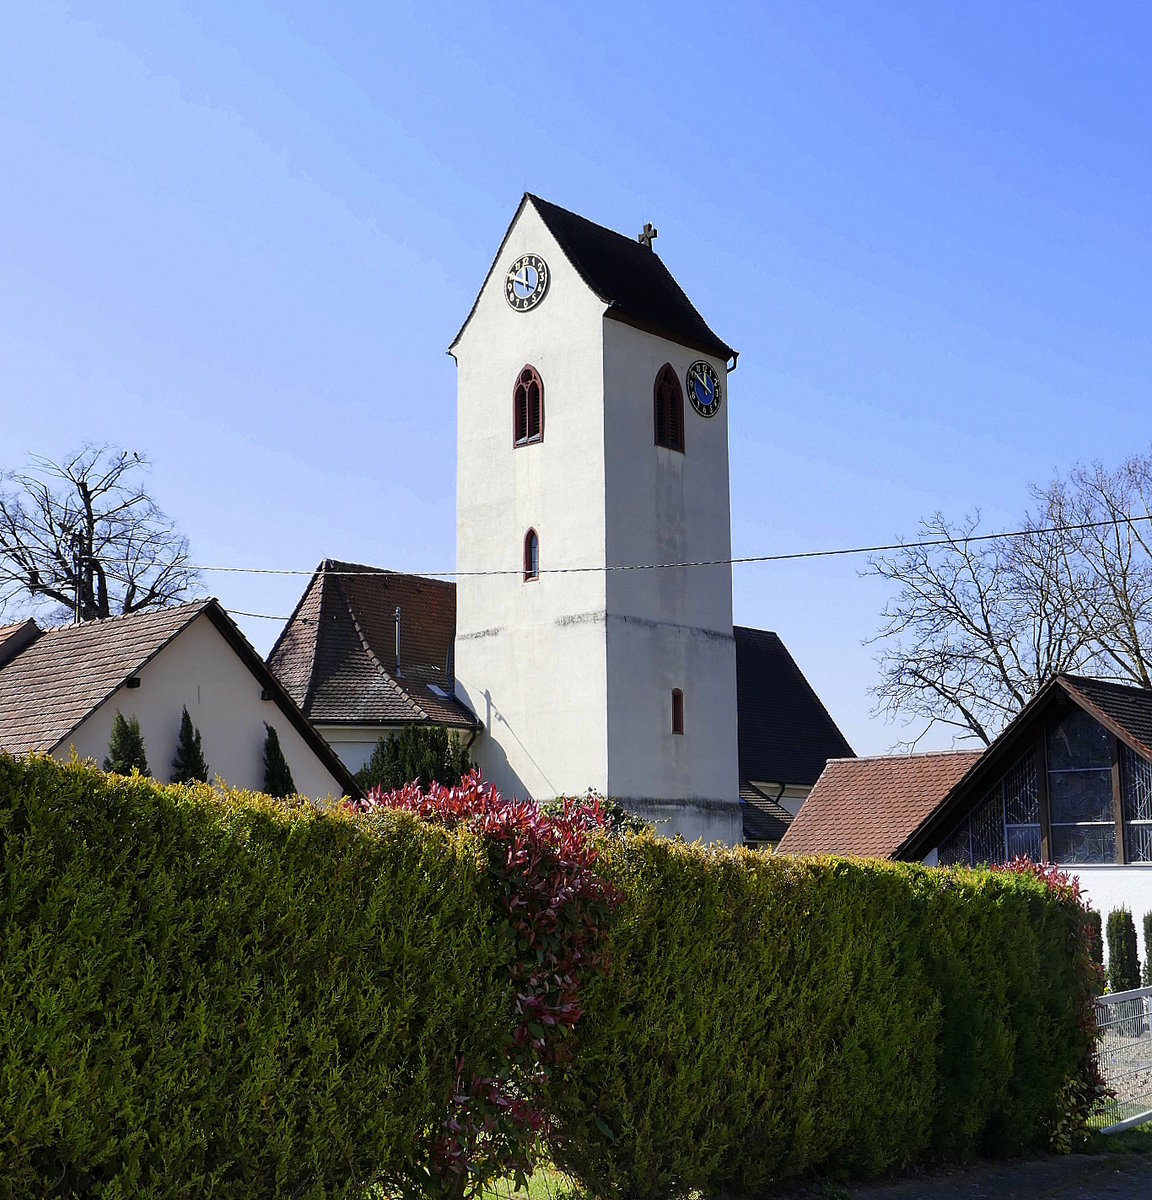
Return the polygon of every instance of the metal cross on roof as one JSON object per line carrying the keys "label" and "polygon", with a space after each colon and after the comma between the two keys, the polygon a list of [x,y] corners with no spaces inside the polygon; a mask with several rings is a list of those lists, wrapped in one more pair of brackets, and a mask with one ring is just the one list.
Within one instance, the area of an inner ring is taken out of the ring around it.
{"label": "metal cross on roof", "polygon": [[651,250],[653,241],[658,235],[658,231],[650,222],[646,222],[641,233],[638,236],[638,242],[644,245]]}

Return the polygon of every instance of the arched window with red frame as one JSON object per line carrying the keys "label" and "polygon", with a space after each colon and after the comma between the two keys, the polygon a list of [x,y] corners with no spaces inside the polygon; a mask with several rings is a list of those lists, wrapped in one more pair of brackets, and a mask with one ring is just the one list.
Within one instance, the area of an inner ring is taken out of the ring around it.
{"label": "arched window with red frame", "polygon": [[543,383],[538,371],[530,365],[525,365],[519,373],[514,389],[513,404],[514,446],[519,446],[543,441],[544,410]]}
{"label": "arched window with red frame", "polygon": [[654,383],[654,440],[656,445],[683,452],[685,448],[683,391],[678,376],[670,364],[666,363],[657,373]]}
{"label": "arched window with red frame", "polygon": [[672,733],[682,735],[684,731],[684,699],[682,689],[672,689]]}
{"label": "arched window with red frame", "polygon": [[539,576],[539,539],[535,529],[529,529],[525,535],[524,544],[524,555],[523,578],[525,582],[537,580]]}

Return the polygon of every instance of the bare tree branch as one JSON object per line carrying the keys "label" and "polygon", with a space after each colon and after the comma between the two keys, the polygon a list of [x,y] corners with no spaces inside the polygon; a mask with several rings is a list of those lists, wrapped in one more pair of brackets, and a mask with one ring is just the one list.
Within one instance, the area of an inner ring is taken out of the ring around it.
{"label": "bare tree branch", "polygon": [[1133,456],[1114,471],[1095,463],[1031,490],[1038,509],[1022,523],[1031,532],[973,544],[979,524],[978,512],[955,526],[938,513],[920,526],[921,540],[940,540],[941,546],[910,545],[870,560],[865,574],[884,579],[896,589],[872,643],[878,646],[877,711],[920,728],[907,745],[913,745],[931,728],[939,725],[987,745],[1049,678],[1061,672],[1092,672],[1152,687],[1152,541],[1147,526],[1131,518],[1152,516],[1152,455]]}
{"label": "bare tree branch", "polygon": [[189,563],[187,540],[150,497],[136,476],[149,468],[148,459],[114,447],[86,445],[62,463],[34,455],[29,469],[0,474],[0,609],[9,603],[32,610],[51,602],[54,617],[73,610],[78,588],[83,621],[168,605],[186,596],[200,579]]}

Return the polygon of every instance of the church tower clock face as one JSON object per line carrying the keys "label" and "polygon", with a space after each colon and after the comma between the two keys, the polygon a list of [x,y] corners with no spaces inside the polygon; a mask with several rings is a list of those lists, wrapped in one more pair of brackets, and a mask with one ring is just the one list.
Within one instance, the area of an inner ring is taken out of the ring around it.
{"label": "church tower clock face", "polygon": [[703,417],[710,418],[719,411],[721,400],[721,391],[720,382],[712,366],[706,360],[699,360],[691,364],[686,374],[686,389],[693,408]]}
{"label": "church tower clock face", "polygon": [[532,309],[542,301],[547,291],[550,279],[549,269],[545,261],[538,255],[529,253],[524,255],[512,263],[508,270],[505,285],[506,300],[513,309],[523,312]]}

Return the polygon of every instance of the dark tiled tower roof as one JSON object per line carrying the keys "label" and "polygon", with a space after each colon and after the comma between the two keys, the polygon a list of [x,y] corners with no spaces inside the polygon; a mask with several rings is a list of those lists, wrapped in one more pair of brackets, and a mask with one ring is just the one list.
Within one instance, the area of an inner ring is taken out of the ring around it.
{"label": "dark tiled tower roof", "polygon": [[608,315],[727,361],[737,353],[713,333],[656,253],[638,241],[608,229],[529,193],[528,197],[578,273],[595,294],[608,305]]}
{"label": "dark tiled tower roof", "polygon": [[778,636],[773,632],[736,626],[734,630],[736,645],[739,779],[810,786],[815,784],[829,759],[851,757],[855,754]]}

